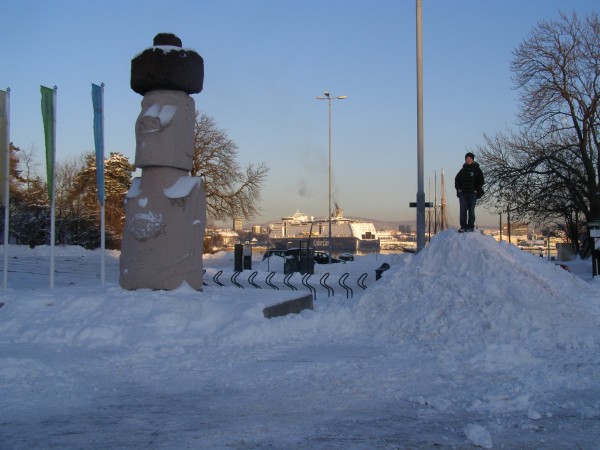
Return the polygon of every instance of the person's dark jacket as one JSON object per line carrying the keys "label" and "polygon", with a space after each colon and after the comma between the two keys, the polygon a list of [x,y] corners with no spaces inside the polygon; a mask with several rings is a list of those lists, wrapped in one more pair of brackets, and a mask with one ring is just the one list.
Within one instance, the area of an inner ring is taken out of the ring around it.
{"label": "person's dark jacket", "polygon": [[483,192],[484,178],[483,173],[477,162],[473,162],[470,166],[465,162],[455,178],[455,188],[458,196],[459,192],[475,192],[478,199],[483,195],[484,191]]}

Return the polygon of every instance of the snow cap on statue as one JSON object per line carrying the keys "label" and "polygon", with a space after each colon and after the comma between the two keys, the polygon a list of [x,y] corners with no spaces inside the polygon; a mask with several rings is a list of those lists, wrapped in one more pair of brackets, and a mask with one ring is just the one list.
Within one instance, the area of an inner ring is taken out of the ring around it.
{"label": "snow cap on statue", "polygon": [[469,152],[465,154],[465,160],[469,157],[473,159],[475,158],[474,154],[470,152]]}
{"label": "snow cap on statue", "polygon": [[203,58],[194,50],[182,48],[182,40],[172,33],[160,33],[155,36],[152,46],[134,57],[131,62],[131,74],[130,85],[132,90],[141,95],[154,90],[178,90],[190,94],[199,93],[203,90],[204,69]]}

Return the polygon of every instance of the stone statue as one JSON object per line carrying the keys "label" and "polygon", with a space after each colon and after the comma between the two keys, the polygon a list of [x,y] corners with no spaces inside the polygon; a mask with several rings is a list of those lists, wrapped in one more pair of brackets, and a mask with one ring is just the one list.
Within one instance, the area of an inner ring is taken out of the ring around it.
{"label": "stone statue", "polygon": [[194,289],[201,290],[203,283],[202,255],[206,217],[206,200],[201,178],[188,176],[193,164],[194,144],[195,102],[190,95],[202,91],[204,73],[203,60],[195,51],[182,48],[181,40],[173,34],[161,33],[154,38],[154,45],[133,58],[131,66],[131,89],[143,96],[140,114],[135,124],[136,140],[135,167],[141,169],[141,176],[134,179],[126,196],[125,209],[126,222],[121,245],[120,270],[120,285],[126,289],[156,289],[173,290],[186,283]]}

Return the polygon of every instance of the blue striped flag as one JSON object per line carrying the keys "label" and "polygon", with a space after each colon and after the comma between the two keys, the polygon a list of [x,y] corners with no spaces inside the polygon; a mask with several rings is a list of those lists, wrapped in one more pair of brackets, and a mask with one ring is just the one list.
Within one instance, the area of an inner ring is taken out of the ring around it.
{"label": "blue striped flag", "polygon": [[104,144],[103,91],[104,83],[101,87],[92,83],[92,97],[94,116],[93,123],[94,133],[96,168],[97,189],[99,202],[103,207],[104,203]]}

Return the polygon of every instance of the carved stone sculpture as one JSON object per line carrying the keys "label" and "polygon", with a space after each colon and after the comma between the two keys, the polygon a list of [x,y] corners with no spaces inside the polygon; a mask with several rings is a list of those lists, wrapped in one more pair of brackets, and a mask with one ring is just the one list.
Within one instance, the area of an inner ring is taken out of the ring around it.
{"label": "carved stone sculpture", "polygon": [[121,245],[120,270],[120,285],[126,289],[176,289],[184,283],[200,291],[203,283],[202,255],[206,217],[206,200],[201,178],[188,176],[193,164],[194,146],[195,103],[189,94],[201,92],[203,82],[203,60],[195,51],[182,48],[180,39],[172,34],[158,34],[154,40],[154,46],[135,57],[131,67],[131,88],[143,96],[141,112],[135,124],[136,140],[135,166],[142,170],[141,177],[135,178],[126,196],[125,211],[126,222]]}

